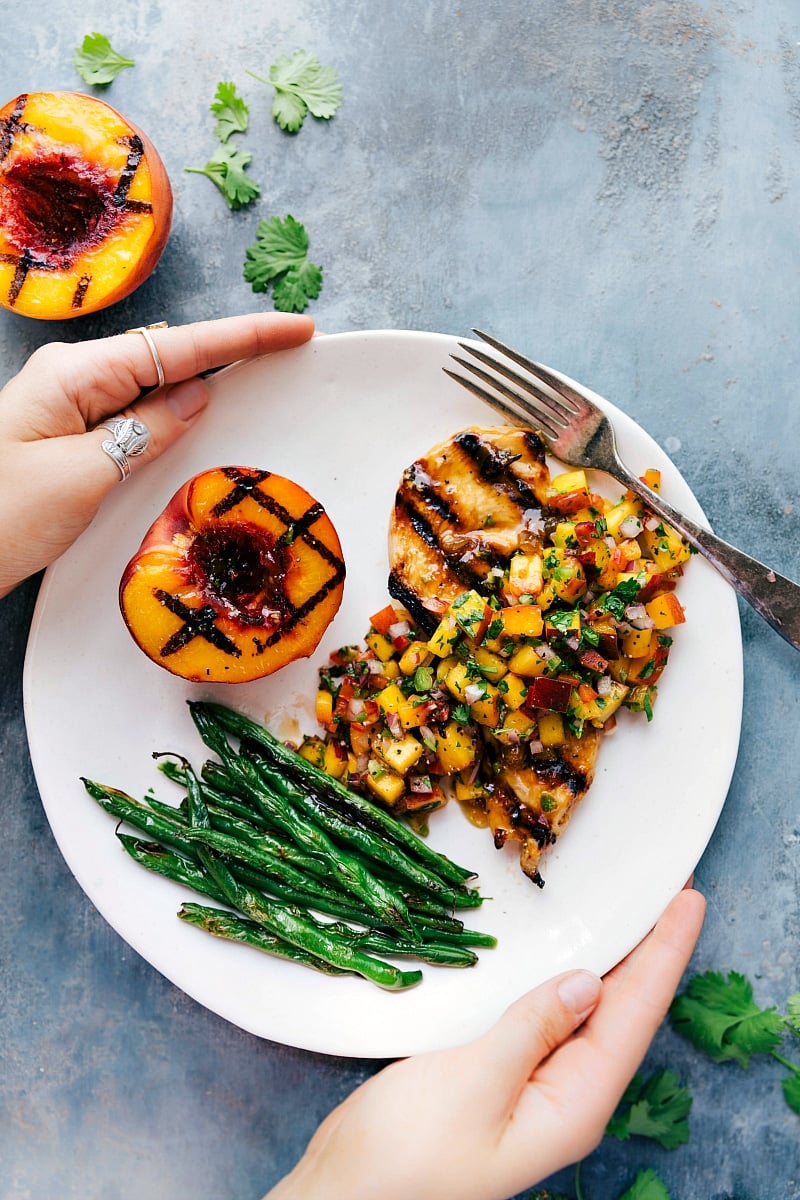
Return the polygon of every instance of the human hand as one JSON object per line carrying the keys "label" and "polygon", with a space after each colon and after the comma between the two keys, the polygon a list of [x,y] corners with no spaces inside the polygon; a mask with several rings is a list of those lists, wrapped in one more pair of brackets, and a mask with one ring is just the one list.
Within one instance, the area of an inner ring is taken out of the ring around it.
{"label": "human hand", "polygon": [[323,1121],[296,1168],[266,1196],[264,1200],[368,1200],[378,1194],[387,1200],[505,1200],[591,1152],[601,1140],[608,1121],[664,1017],[698,938],[706,905],[700,893],[686,889],[675,898],[648,937],[601,982],[591,973],[574,970],[547,982],[516,1001],[486,1034],[463,1047],[421,1055],[393,1064],[361,1086]]}
{"label": "human hand", "polygon": [[134,417],[145,423],[150,435],[146,451],[129,462],[136,472],[162,453],[192,426],[208,402],[208,385],[198,374],[243,358],[294,347],[310,339],[315,327],[308,316],[272,313],[245,315],[157,330],[152,336],[164,369],[165,385],[141,398],[141,391],[157,383],[155,362],[144,336],[125,334],[75,344],[52,343],[37,349],[20,372],[0,391],[0,478],[4,481],[0,498],[0,597],[6,594],[20,581],[53,562],[91,522],[105,496],[121,479],[119,467],[100,447],[110,434],[98,425],[109,418]]}

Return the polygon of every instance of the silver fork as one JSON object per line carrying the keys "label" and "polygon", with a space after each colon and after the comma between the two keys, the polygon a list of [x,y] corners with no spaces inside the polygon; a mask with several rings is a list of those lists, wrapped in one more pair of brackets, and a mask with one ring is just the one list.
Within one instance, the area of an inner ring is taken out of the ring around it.
{"label": "silver fork", "polygon": [[[800,587],[681,514],[625,467],[618,455],[613,428],[608,418],[583,392],[478,328],[473,331],[503,357],[499,358],[465,342],[457,344],[484,367],[453,354],[452,358],[476,378],[466,378],[444,367],[446,373],[516,425],[528,425],[540,433],[552,454],[567,465],[598,470],[610,475],[640,497],[652,511],[661,517],[718,570],[745,600],[790,644],[800,650]],[[524,369],[524,377],[507,364],[506,358]],[[496,377],[501,374],[512,386]]]}

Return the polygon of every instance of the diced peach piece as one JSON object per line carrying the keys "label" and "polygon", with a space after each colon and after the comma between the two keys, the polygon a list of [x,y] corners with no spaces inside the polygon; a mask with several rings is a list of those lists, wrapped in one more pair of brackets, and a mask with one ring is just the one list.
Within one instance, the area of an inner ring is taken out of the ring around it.
{"label": "diced peach piece", "polygon": [[433,658],[433,654],[426,643],[419,641],[412,641],[408,647],[404,650],[399,660],[399,667],[402,674],[406,676],[413,675],[418,668],[429,664]]}
{"label": "diced peach piece", "polygon": [[405,791],[405,781],[403,777],[390,770],[386,769],[374,759],[369,764],[366,776],[366,782],[372,792],[384,803],[391,807],[398,801]]}
{"label": "diced peach piece", "polygon": [[448,612],[443,617],[427,644],[430,652],[441,658],[448,656],[454,648],[461,634],[461,629],[453,616]]}
{"label": "diced peach piece", "polygon": [[405,775],[420,758],[424,751],[424,746],[414,735],[409,733],[400,738],[394,738],[390,735],[383,736],[374,740],[372,745],[373,749],[386,764],[399,775]]}
{"label": "diced peach piece", "polygon": [[500,610],[499,615],[503,628],[503,632],[511,638],[532,637],[538,637],[542,634],[543,622],[542,610],[535,604],[519,604],[506,606]]}
{"label": "diced peach piece", "polygon": [[553,711],[549,712],[545,711],[539,714],[537,723],[538,727],[538,736],[543,746],[549,747],[563,744],[565,737],[564,722],[561,714]]}
{"label": "diced peach piece", "polygon": [[449,721],[441,732],[434,732],[435,746],[440,774],[450,775],[465,770],[472,766],[478,754],[478,745],[475,735],[469,728],[454,721]]}
{"label": "diced peach piece", "polygon": [[515,710],[521,707],[527,699],[528,683],[515,673],[508,671],[498,685],[498,689],[508,709]]}
{"label": "diced peach piece", "polygon": [[386,663],[393,657],[394,651],[394,646],[390,639],[380,632],[372,632],[367,635],[365,641],[367,646],[372,652],[382,663]]}
{"label": "diced peach piece", "polygon": [[489,626],[493,612],[487,601],[476,591],[470,590],[457,597],[450,605],[447,611],[456,621],[465,635],[476,643],[481,641]]}
{"label": "diced peach piece", "polygon": [[673,592],[665,592],[649,601],[645,606],[646,611],[653,620],[656,629],[665,629],[685,622],[685,613],[682,605]]}

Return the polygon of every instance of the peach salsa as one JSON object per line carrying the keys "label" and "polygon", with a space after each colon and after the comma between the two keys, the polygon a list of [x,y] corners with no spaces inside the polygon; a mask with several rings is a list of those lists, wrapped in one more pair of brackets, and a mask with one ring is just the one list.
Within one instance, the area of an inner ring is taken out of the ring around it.
{"label": "peach salsa", "polygon": [[[415,620],[403,606],[391,603],[372,616],[364,644],[340,647],[320,671],[315,713],[322,731],[304,738],[298,753],[324,771],[424,827],[428,814],[454,797],[476,823],[490,826],[498,849],[509,840],[522,841],[521,868],[541,887],[540,859],[590,785],[600,736],[613,728],[621,709],[643,714],[650,721],[672,641],[671,630],[686,619],[674,589],[691,551],[687,544],[630,491],[613,501],[591,491],[585,471],[572,469],[551,477],[537,470],[542,509],[535,532],[521,521],[511,553],[494,555],[481,579],[449,600],[432,629],[421,607]],[[654,491],[660,487],[659,471],[649,470],[643,478]]]}

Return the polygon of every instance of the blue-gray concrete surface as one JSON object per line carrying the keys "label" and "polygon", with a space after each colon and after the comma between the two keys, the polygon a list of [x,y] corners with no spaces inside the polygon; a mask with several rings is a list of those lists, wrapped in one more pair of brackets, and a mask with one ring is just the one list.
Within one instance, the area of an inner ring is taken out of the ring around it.
{"label": "blue-gray concrete surface", "polygon": [[[243,257],[259,218],[290,212],[305,224],[324,275],[323,293],[310,309],[322,331],[407,327],[465,335],[477,323],[585,382],[632,414],[673,457],[720,534],[800,580],[800,502],[797,387],[800,305],[800,13],[794,0],[462,0],[458,3],[321,0],[126,0],[45,1],[4,7],[0,24],[1,102],[28,90],[85,89],[72,66],[72,52],[87,32],[100,31],[136,62],[104,94],[154,139],[173,179],[176,203],[173,236],[156,274],[131,298],[96,316],[56,325],[0,314],[0,361],[5,379],[43,342],[102,335],[166,316],[172,323],[258,309],[266,304],[242,280]],[[116,1200],[130,1197],[235,1200],[258,1197],[295,1162],[320,1118],[381,1064],[315,1055],[254,1039],[196,1005],[136,956],[92,908],[61,858],[41,809],[26,747],[20,680],[36,580],[3,601],[0,613],[0,795],[0,1196],[5,1200]],[[781,1006],[799,987],[798,654],[744,609],[745,708],[739,759],[722,818],[696,874],[710,907],[691,971],[736,969],[751,977],[759,1003]],[[643,1141],[606,1142],[582,1167],[584,1200],[615,1200],[644,1165],[656,1168],[675,1200],[789,1200],[800,1196],[800,1121],[782,1101],[778,1064],[761,1057],[748,1070],[711,1064],[665,1027],[648,1055],[647,1068],[672,1066],[694,1093],[690,1143],[670,1153]],[[251,106],[252,171],[264,194],[253,207],[231,214],[210,182],[182,169],[204,163],[214,145],[209,107],[218,81],[233,79]],[[346,100],[333,122],[311,120],[293,140],[269,120],[270,90],[247,75],[302,46],[339,70]],[[692,787],[676,745],[671,763],[677,789]],[[549,1181],[555,1191],[575,1194],[571,1171]]]}

